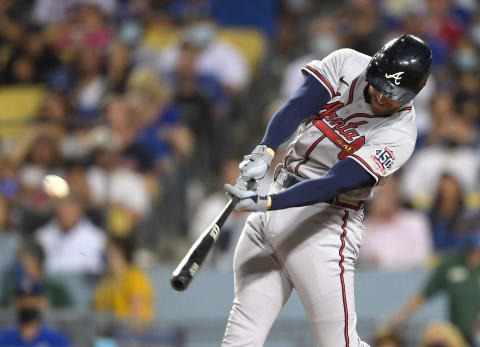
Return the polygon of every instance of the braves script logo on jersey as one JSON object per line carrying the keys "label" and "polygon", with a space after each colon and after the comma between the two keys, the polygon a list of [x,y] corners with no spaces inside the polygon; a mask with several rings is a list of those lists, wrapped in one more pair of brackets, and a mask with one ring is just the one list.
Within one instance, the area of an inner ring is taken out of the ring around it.
{"label": "braves script logo on jersey", "polygon": [[331,128],[348,141],[353,141],[359,135],[356,129],[360,125],[368,123],[367,121],[351,122],[347,122],[339,116],[337,115],[337,111],[345,106],[342,102],[334,102],[334,103],[326,105],[324,111],[319,113],[318,117],[330,126]]}
{"label": "braves script logo on jersey", "polygon": [[[323,110],[317,115],[318,119],[313,122],[317,128],[331,140],[336,146],[340,148],[339,159],[343,159],[363,146],[365,142],[364,136],[360,136],[356,129],[361,125],[368,123],[367,121],[350,122],[340,117],[337,113],[337,111],[345,106],[344,103],[338,101],[326,105]],[[352,115],[347,118],[354,118],[356,115]]]}
{"label": "braves script logo on jersey", "polygon": [[370,156],[377,166],[381,171],[384,174],[386,174],[386,170],[390,169],[392,166],[395,159],[393,152],[390,148],[386,147],[383,149],[377,149],[375,150],[375,154]]}
{"label": "braves script logo on jersey", "polygon": [[402,79],[402,74],[405,72],[398,72],[390,75],[389,76],[386,72],[385,75],[385,76],[387,79],[392,78],[394,79],[395,86],[400,84],[400,80]]}

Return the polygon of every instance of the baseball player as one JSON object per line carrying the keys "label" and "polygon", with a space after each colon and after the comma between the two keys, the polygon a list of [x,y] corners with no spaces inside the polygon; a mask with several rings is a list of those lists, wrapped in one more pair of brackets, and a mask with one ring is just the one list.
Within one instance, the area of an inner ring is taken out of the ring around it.
{"label": "baseball player", "polygon": [[[427,44],[413,35],[402,35],[386,44],[373,58],[350,49],[339,49],[320,61],[314,60],[302,70],[305,76],[304,83],[273,117],[260,144],[240,164],[241,175],[237,184],[224,186],[228,193],[241,199],[235,209],[259,212],[249,216],[237,246],[234,261],[235,297],[223,341],[222,346],[262,346],[272,325],[294,288],[301,299],[318,345],[322,347],[348,347],[369,346],[357,336],[354,296],[354,270],[363,236],[363,202],[369,198],[374,187],[401,167],[413,153],[416,136],[415,113],[411,101],[424,86],[430,73],[432,54]],[[276,168],[274,181],[267,196],[260,196],[254,191],[245,189],[245,182],[253,179],[258,181],[264,177],[279,145],[290,137],[299,127],[297,135],[288,147],[282,164]]]}

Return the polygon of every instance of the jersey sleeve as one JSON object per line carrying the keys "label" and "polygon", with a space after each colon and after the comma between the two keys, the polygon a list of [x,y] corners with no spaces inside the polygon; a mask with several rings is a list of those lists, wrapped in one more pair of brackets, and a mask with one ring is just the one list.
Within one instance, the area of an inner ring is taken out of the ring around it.
{"label": "jersey sleeve", "polygon": [[413,152],[415,144],[414,139],[405,132],[397,129],[385,129],[368,135],[366,144],[354,153],[350,154],[350,157],[358,162],[368,172],[373,176],[377,184],[383,179],[397,171],[409,158]]}
{"label": "jersey sleeve", "polygon": [[333,52],[321,60],[314,60],[309,63],[302,69],[302,73],[305,75],[309,74],[316,78],[329,92],[332,99],[335,96],[340,77],[343,76],[344,64],[353,51],[350,49],[341,49]]}

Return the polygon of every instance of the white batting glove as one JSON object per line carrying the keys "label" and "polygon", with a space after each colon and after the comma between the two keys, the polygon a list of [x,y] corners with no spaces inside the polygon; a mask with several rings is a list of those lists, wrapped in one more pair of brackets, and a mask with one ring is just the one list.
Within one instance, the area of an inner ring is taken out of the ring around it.
{"label": "white batting glove", "polygon": [[265,176],[272,161],[274,156],[274,151],[265,145],[258,145],[251,154],[245,156],[243,160],[239,165],[240,172],[242,177],[247,181],[250,179],[260,180]]}
{"label": "white batting glove", "polygon": [[234,208],[235,211],[241,211],[264,212],[267,210],[268,202],[269,201],[268,196],[262,196],[258,195],[255,191],[249,190],[245,190],[235,186],[229,184],[225,184],[224,187],[227,192],[230,196],[235,197],[239,199],[239,201]]}

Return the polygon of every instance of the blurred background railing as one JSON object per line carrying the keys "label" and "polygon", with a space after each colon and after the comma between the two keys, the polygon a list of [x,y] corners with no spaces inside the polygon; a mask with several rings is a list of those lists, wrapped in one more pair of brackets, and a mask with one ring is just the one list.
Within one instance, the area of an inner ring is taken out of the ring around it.
{"label": "blurred background railing", "polygon": [[[158,295],[154,304],[157,315],[157,321],[140,334],[134,332],[112,333],[119,323],[111,316],[93,315],[86,303],[93,300],[90,280],[67,274],[57,277],[65,286],[75,292],[78,299],[72,308],[61,310],[50,310],[46,317],[49,322],[63,331],[71,337],[75,346],[91,346],[94,342],[101,343],[110,340],[115,341],[121,346],[164,346],[203,347],[217,345],[223,333],[233,297],[233,277],[231,273],[206,270],[192,283],[187,292],[175,292],[170,288],[169,281],[172,269],[152,269],[149,274]],[[389,316],[407,299],[408,295],[422,284],[427,275],[426,271],[403,271],[398,273],[371,270],[358,272],[356,278],[356,304],[358,319],[358,331],[368,341],[372,341],[379,326],[383,324],[384,318]],[[274,326],[266,346],[290,346],[294,347],[315,346],[310,327],[304,316],[304,309],[298,297],[294,292]],[[447,313],[445,308],[446,298],[442,296],[433,301],[423,308],[407,326],[405,330],[409,339],[405,342],[405,346],[415,346],[425,326],[429,321],[447,319]],[[0,324],[7,325],[14,322],[15,316],[11,310],[0,311]]]}

